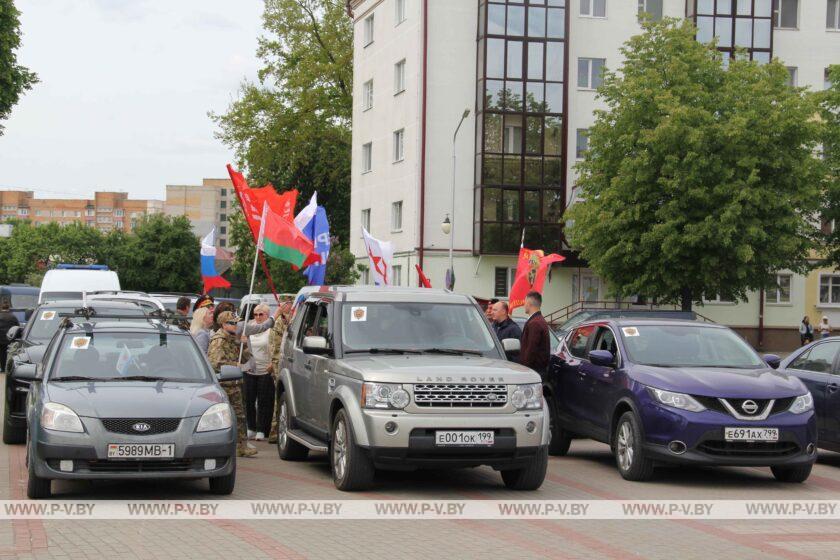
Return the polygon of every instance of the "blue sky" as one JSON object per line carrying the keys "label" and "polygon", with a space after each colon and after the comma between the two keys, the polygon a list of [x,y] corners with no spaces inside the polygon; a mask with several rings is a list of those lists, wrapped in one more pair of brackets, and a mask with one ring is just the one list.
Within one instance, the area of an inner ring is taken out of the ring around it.
{"label": "blue sky", "polygon": [[208,111],[222,112],[236,95],[242,79],[255,80],[259,66],[255,54],[261,29],[262,1],[249,0],[15,0],[22,15],[23,45],[18,55],[20,62],[38,73],[41,80],[13,110],[0,139],[0,189],[33,189],[39,198],[89,197],[95,190],[126,190],[132,198],[163,198],[165,184],[198,184],[203,177],[224,177],[234,154],[213,137],[215,126],[207,115]]}

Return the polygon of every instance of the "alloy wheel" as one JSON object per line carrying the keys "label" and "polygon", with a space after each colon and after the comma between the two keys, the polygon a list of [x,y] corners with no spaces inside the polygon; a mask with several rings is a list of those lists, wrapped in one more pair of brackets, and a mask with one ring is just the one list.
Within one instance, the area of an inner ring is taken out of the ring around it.
{"label": "alloy wheel", "polygon": [[616,451],[618,455],[619,466],[624,471],[628,470],[633,466],[634,452],[634,438],[632,428],[629,422],[623,422],[619,428],[616,447]]}
{"label": "alloy wheel", "polygon": [[339,419],[336,424],[333,442],[333,466],[335,475],[338,480],[342,480],[345,476],[347,464],[346,431],[345,423],[343,419]]}

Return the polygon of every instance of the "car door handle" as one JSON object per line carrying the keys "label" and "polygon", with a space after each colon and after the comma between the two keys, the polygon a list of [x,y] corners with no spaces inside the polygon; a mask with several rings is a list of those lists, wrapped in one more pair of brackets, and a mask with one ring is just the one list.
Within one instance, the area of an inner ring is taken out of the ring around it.
{"label": "car door handle", "polygon": [[313,368],[312,364],[310,363],[306,363],[305,365],[304,363],[304,368],[308,370],[312,370]]}
{"label": "car door handle", "polygon": [[335,388],[336,384],[336,382],[335,378],[332,378],[332,377],[328,379],[328,385],[330,389]]}
{"label": "car door handle", "polygon": [[830,383],[827,387],[828,392],[833,393],[839,390],[840,390],[840,385],[834,383]]}

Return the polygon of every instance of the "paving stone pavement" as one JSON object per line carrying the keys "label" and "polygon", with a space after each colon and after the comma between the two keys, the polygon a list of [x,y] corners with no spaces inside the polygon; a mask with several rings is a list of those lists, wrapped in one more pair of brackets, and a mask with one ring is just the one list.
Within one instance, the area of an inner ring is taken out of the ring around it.
{"label": "paving stone pavement", "polygon": [[[412,558],[459,559],[500,558],[513,559],[550,558],[587,559],[706,559],[710,558],[807,560],[838,557],[837,544],[840,538],[837,521],[607,521],[585,520],[568,521],[396,520],[387,521],[189,520],[101,520],[0,521],[0,558],[54,559],[150,558],[213,559],[217,558],[282,559],[361,557],[375,559]],[[519,493],[505,489],[498,474],[487,468],[452,471],[426,471],[411,473],[380,473],[373,489],[361,494],[344,494],[333,488],[325,455],[316,456],[305,462],[280,462],[274,447],[260,441],[258,457],[239,460],[236,490],[230,499],[557,499],[840,499],[840,455],[823,451],[810,479],[802,485],[777,484],[767,468],[661,468],[653,482],[629,483],[618,475],[606,445],[575,440],[568,457],[551,459],[547,480],[539,492]],[[54,483],[55,499],[104,500],[217,499],[208,493],[206,481],[106,483],[66,482]],[[25,499],[26,472],[24,447],[0,445],[0,499]]]}

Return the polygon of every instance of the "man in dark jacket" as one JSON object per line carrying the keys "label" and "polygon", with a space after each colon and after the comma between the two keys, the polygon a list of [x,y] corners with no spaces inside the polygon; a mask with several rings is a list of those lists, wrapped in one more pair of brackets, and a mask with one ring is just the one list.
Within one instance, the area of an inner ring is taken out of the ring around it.
{"label": "man in dark jacket", "polygon": [[541,313],[542,298],[540,292],[532,291],[526,295],[524,308],[528,317],[522,333],[519,360],[521,364],[534,370],[544,376],[547,372],[550,356],[550,338],[548,325]]}
{"label": "man in dark jacket", "polygon": [[0,371],[5,371],[6,366],[8,346],[10,341],[7,338],[7,334],[9,329],[14,326],[19,326],[19,322],[16,316],[10,312],[10,309],[8,301],[4,301],[0,306]]}
{"label": "man in dark jacket", "polygon": [[515,339],[519,340],[522,334],[520,327],[509,317],[509,307],[507,302],[499,301],[493,305],[493,327],[499,339],[500,340],[511,339]]}

